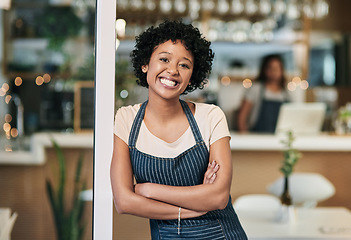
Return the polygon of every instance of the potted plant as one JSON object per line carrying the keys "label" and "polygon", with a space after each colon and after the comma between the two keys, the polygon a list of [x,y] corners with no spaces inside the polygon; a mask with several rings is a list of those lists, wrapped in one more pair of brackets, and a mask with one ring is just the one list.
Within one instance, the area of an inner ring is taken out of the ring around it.
{"label": "potted plant", "polygon": [[282,206],[281,210],[278,216],[278,221],[283,222],[294,221],[295,217],[295,211],[292,205],[292,200],[289,191],[289,177],[292,173],[295,165],[301,157],[301,153],[296,149],[294,149],[292,145],[295,140],[295,138],[292,131],[288,131],[286,134],[287,139],[280,141],[284,145],[283,156],[284,156],[280,170],[284,174],[284,179],[283,192],[280,198]]}
{"label": "potted plant", "polygon": [[295,165],[301,157],[301,153],[296,149],[293,148],[292,145],[295,140],[295,138],[292,131],[288,131],[287,134],[287,139],[281,141],[285,148],[283,152],[284,159],[283,159],[281,168],[280,169],[284,176],[284,188],[283,193],[281,196],[281,200],[282,204],[287,205],[291,205],[291,197],[289,193],[289,180],[288,182],[289,177],[292,173]]}
{"label": "potted plant", "polygon": [[83,161],[83,155],[81,154],[78,160],[76,169],[75,178],[73,185],[74,187],[74,191],[72,199],[72,206],[69,208],[65,203],[66,170],[65,165],[65,159],[62,151],[58,144],[53,140],[51,140],[57,155],[58,167],[58,183],[56,187],[48,180],[46,180],[46,187],[51,207],[54,217],[54,221],[58,240],[81,240],[84,232],[84,225],[82,221],[85,203],[80,197],[80,192],[86,188],[86,182],[81,180],[81,172]]}

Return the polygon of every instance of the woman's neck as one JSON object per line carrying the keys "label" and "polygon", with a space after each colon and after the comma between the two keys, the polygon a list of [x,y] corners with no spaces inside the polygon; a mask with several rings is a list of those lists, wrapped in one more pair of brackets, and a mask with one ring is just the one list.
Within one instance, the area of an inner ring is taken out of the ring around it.
{"label": "woman's neck", "polygon": [[158,98],[159,99],[151,98],[149,96],[149,100],[146,109],[147,113],[151,115],[152,116],[156,117],[161,121],[167,121],[174,118],[180,114],[184,113],[180,102],[179,99],[175,99],[169,100]]}

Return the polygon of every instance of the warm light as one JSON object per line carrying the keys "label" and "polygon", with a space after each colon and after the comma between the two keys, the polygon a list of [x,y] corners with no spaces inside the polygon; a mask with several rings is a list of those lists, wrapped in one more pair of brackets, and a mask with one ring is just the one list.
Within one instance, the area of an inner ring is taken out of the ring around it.
{"label": "warm light", "polygon": [[296,84],[296,86],[300,85],[301,81],[301,78],[296,76],[296,78],[295,76],[292,80],[292,82]]}
{"label": "warm light", "polygon": [[293,82],[289,82],[287,86],[288,90],[291,91],[295,91],[296,89],[296,84]]}
{"label": "warm light", "polygon": [[43,76],[44,82],[47,83],[51,81],[51,76],[48,74],[46,72]]}
{"label": "warm light", "polygon": [[6,93],[3,88],[0,88],[0,96],[5,96]]}
{"label": "warm light", "polygon": [[308,81],[304,80],[302,80],[300,86],[300,88],[304,90],[308,89],[309,85]]}
{"label": "warm light", "polygon": [[221,81],[222,85],[226,86],[230,85],[231,80],[230,79],[228,76],[223,76],[221,79]]}
{"label": "warm light", "polygon": [[14,138],[18,136],[18,130],[16,128],[12,128],[11,131],[11,136]]}
{"label": "warm light", "polygon": [[117,19],[116,22],[115,26],[116,28],[116,32],[118,37],[121,38],[125,37],[125,35],[126,21],[123,19]]}
{"label": "warm light", "polygon": [[6,83],[5,82],[2,86],[2,88],[6,93],[9,89],[9,85]]}
{"label": "warm light", "polygon": [[11,95],[7,95],[5,98],[6,105],[7,104],[8,104],[12,98],[12,96]]}
{"label": "warm light", "polygon": [[21,77],[16,77],[14,81],[14,82],[16,86],[20,86],[21,85],[23,81]]}
{"label": "warm light", "polygon": [[248,79],[244,79],[243,82],[243,87],[246,88],[250,88],[252,85],[252,80],[247,78]]}
{"label": "warm light", "polygon": [[5,132],[9,132],[11,129],[11,125],[8,123],[4,123],[3,125],[3,129]]}
{"label": "warm light", "polygon": [[5,122],[9,123],[10,122],[12,121],[12,116],[10,114],[6,114],[5,117]]}
{"label": "warm light", "polygon": [[44,82],[44,78],[42,76],[38,76],[36,79],[36,84],[39,86],[43,84]]}

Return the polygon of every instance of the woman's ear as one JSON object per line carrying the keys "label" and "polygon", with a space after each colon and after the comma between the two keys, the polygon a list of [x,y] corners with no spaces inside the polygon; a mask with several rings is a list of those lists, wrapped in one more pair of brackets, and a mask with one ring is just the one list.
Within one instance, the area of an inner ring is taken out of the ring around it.
{"label": "woman's ear", "polygon": [[147,73],[148,69],[148,65],[143,65],[142,67],[142,71],[143,73]]}

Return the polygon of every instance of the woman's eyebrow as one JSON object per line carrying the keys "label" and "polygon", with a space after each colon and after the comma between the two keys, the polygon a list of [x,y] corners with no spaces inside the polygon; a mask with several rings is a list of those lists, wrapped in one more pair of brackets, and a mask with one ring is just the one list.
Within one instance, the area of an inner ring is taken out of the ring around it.
{"label": "woman's eyebrow", "polygon": [[188,61],[192,64],[193,64],[191,60],[189,58],[185,57],[183,57],[184,59]]}
{"label": "woman's eyebrow", "polygon": [[[164,52],[157,53],[159,54],[157,55],[166,54],[173,55],[169,52],[164,51]],[[188,61],[192,64],[193,64],[191,60],[189,58],[185,57],[182,58]]]}

